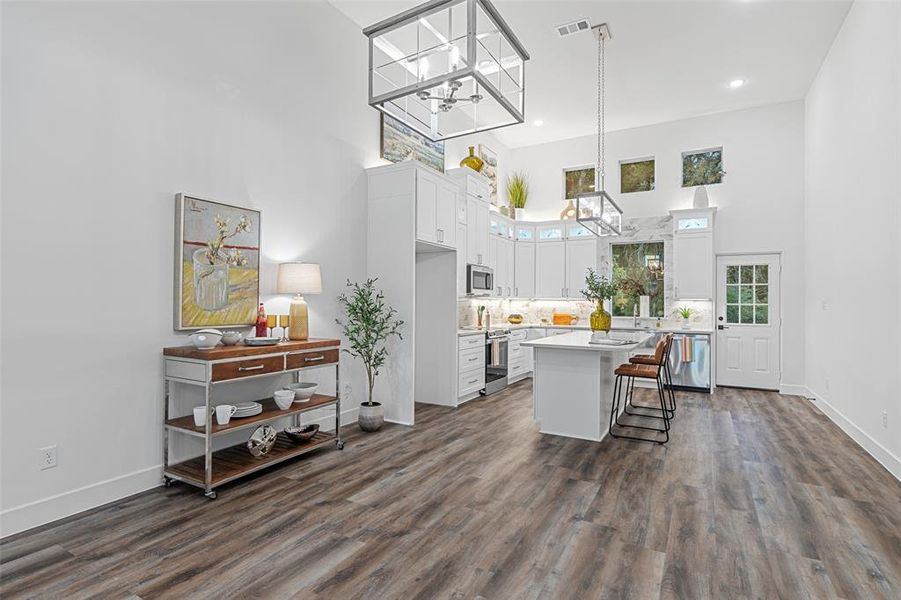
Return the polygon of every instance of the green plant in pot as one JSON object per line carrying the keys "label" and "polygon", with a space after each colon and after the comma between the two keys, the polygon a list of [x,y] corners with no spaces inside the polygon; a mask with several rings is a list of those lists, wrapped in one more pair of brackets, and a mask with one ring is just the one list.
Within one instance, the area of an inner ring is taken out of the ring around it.
{"label": "green plant in pot", "polygon": [[675,314],[682,318],[683,324],[683,328],[688,329],[690,326],[690,319],[695,311],[689,307],[683,306],[679,307],[675,310]]}
{"label": "green plant in pot", "polygon": [[349,348],[345,348],[344,352],[361,360],[366,368],[368,388],[367,401],[361,404],[358,421],[360,428],[364,431],[377,431],[384,423],[384,411],[381,404],[373,401],[373,388],[380,369],[384,364],[388,356],[386,343],[393,335],[402,340],[400,329],[404,322],[396,318],[397,310],[385,303],[383,292],[375,288],[376,279],[368,279],[364,282],[347,282],[348,291],[340,294],[338,299],[344,310],[345,320],[336,319],[337,324],[342,327],[342,334],[347,339]]}
{"label": "green plant in pot", "polygon": [[507,179],[507,193],[510,204],[514,210],[514,218],[518,220],[524,219],[524,209],[528,199],[529,187],[525,174],[521,172],[513,172]]}
{"label": "green plant in pot", "polygon": [[593,268],[589,268],[585,280],[586,288],[581,290],[581,294],[589,301],[596,303],[596,309],[590,316],[590,324],[593,332],[601,331],[605,332],[609,332],[611,325],[611,314],[604,309],[604,301],[613,298],[617,291],[618,286],[615,281],[611,281],[605,276],[601,276],[595,272]]}

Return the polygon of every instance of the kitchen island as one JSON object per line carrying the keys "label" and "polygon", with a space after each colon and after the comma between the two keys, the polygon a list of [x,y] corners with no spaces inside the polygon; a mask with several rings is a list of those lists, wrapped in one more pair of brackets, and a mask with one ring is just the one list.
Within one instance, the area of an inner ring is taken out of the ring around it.
{"label": "kitchen island", "polygon": [[532,347],[534,351],[533,386],[533,416],[541,433],[598,441],[602,440],[608,432],[614,380],[614,370],[621,364],[627,362],[630,354],[653,337],[647,333],[610,332],[609,339],[625,342],[621,345],[589,343],[591,331],[574,331],[569,333],[523,342],[522,346]]}

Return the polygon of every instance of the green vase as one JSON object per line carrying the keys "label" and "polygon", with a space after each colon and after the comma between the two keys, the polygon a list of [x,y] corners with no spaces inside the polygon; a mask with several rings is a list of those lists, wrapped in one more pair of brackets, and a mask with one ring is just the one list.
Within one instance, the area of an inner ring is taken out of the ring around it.
{"label": "green vase", "polygon": [[603,308],[603,302],[598,302],[596,310],[590,315],[590,325],[592,331],[600,331],[609,332],[611,325],[611,315]]}

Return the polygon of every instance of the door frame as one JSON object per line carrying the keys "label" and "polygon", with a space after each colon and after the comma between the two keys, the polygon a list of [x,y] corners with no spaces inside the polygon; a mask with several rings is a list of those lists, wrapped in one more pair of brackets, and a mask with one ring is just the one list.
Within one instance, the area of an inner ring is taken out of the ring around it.
{"label": "door frame", "polygon": [[771,250],[767,251],[742,251],[714,252],[714,285],[713,302],[711,318],[712,324],[711,355],[711,393],[717,385],[717,355],[718,351],[717,318],[717,312],[721,294],[718,279],[718,266],[720,258],[752,256],[760,256],[775,257],[778,265],[779,292],[778,296],[779,308],[779,318],[777,339],[779,354],[779,375],[778,388],[781,389],[782,383],[784,358],[783,351],[783,289],[781,276],[782,272],[784,251],[779,250]]}

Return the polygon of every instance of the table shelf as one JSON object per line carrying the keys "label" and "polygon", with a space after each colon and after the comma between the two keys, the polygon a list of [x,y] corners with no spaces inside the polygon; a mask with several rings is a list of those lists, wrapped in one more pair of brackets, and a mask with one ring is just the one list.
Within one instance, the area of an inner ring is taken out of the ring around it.
{"label": "table shelf", "polygon": [[[212,414],[211,435],[215,436],[259,425],[282,418],[303,413],[337,403],[337,398],[333,396],[315,394],[306,402],[294,402],[289,408],[284,410],[280,409],[272,399],[258,401],[264,407],[260,414],[248,417],[238,418],[232,417],[229,423],[225,425],[216,424],[215,414]],[[194,426],[193,414],[168,420],[165,426],[170,430],[205,438],[205,427]]]}

